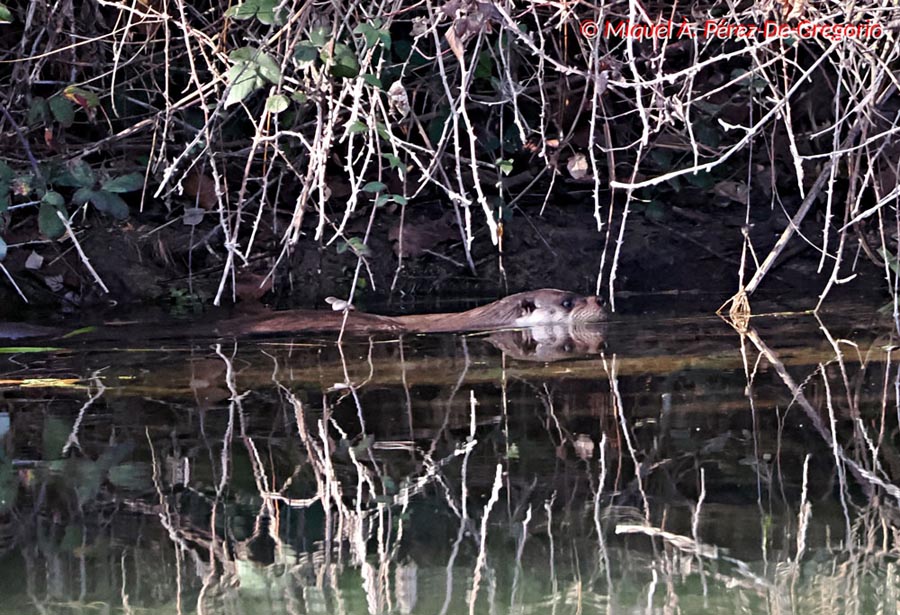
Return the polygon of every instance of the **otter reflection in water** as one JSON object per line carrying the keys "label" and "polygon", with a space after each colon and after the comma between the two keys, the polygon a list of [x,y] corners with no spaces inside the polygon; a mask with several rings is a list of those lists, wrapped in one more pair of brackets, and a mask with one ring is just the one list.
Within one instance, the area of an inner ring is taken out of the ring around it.
{"label": "otter reflection in water", "polygon": [[228,321],[220,325],[219,332],[226,334],[256,334],[338,330],[343,328],[351,333],[388,332],[459,332],[545,325],[573,326],[578,324],[603,322],[606,318],[606,311],[599,297],[578,295],[570,292],[553,289],[540,289],[511,295],[486,305],[459,313],[412,315],[389,317],[350,311],[345,321],[343,313],[305,310],[295,310]]}
{"label": "otter reflection in water", "polygon": [[490,334],[486,339],[495,347],[511,358],[526,361],[550,362],[599,354],[603,349],[606,337],[606,328],[605,323],[586,325],[538,325],[515,329],[498,331]]}

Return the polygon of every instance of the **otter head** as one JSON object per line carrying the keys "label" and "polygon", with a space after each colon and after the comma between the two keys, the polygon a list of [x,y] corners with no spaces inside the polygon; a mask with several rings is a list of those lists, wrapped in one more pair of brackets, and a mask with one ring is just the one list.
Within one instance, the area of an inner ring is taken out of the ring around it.
{"label": "otter head", "polygon": [[606,310],[600,298],[595,296],[583,296],[568,292],[554,289],[543,289],[522,293],[508,297],[518,302],[519,314],[515,321],[515,326],[523,326],[601,322],[606,320]]}
{"label": "otter head", "polygon": [[499,331],[491,334],[487,339],[491,344],[513,359],[528,361],[552,362],[596,355],[604,348],[606,333],[604,325],[589,327],[554,324],[556,325],[538,325],[519,329]]}

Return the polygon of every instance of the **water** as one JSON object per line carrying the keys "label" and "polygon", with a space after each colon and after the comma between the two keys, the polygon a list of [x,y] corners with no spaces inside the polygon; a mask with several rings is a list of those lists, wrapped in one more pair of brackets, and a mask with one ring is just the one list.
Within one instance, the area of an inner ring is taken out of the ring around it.
{"label": "water", "polygon": [[898,370],[892,329],[867,310],[845,310],[816,319],[807,315],[756,318],[743,336],[718,318],[622,318],[599,330],[345,340],[339,348],[328,335],[263,340],[191,339],[189,325],[160,342],[161,327],[124,328],[111,335],[17,343],[0,350],[0,565],[4,613],[559,613],[896,613],[900,599],[897,535],[900,528]]}

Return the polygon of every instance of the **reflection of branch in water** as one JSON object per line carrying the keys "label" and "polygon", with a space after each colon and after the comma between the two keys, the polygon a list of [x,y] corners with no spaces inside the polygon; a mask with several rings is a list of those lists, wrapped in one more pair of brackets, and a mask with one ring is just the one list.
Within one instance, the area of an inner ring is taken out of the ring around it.
{"label": "reflection of branch in water", "polygon": [[608,361],[604,353],[602,359],[610,384],[613,401],[614,412],[618,415],[623,436],[635,469],[635,478],[642,501],[642,507],[645,520],[649,525],[650,511],[649,504],[643,484],[642,471],[642,464],[638,461],[629,426],[625,417],[624,408],[618,384],[617,363],[615,355]]}
{"label": "reflection of branch in water", "polygon": [[106,389],[99,376],[102,370],[98,370],[92,373],[91,381],[96,387],[96,392],[92,394],[88,400],[82,405],[65,444],[60,455],[64,458],[72,446],[75,446],[80,452],[81,448],[78,438],[78,434],[81,424],[88,409],[105,393]]}
{"label": "reflection of branch in water", "polygon": [[874,485],[883,489],[900,503],[900,488],[892,484],[887,483],[848,456],[831,432],[823,423],[821,418],[816,410],[808,400],[801,389],[792,378],[783,364],[778,357],[762,340],[753,326],[747,330],[746,335],[769,362],[773,367],[784,383],[792,393],[794,399],[803,409],[817,431],[823,439],[833,450],[837,458],[851,469],[861,483],[865,485]]}
{"label": "reflection of branch in water", "polygon": [[488,520],[491,512],[499,497],[499,493],[502,486],[502,477],[503,471],[502,464],[498,463],[496,467],[495,477],[490,498],[485,506],[482,514],[479,550],[473,574],[472,589],[470,594],[469,609],[470,615],[474,615],[476,603],[483,571],[486,563],[486,545],[488,525]]}
{"label": "reflection of branch in water", "polygon": [[610,566],[604,533],[600,523],[601,519],[601,515],[600,498],[606,482],[607,474],[606,453],[607,437],[605,432],[602,432],[599,449],[599,465],[600,471],[597,483],[597,488],[594,496],[593,509],[593,517],[595,529],[597,534],[598,548],[600,556],[599,565],[602,566],[605,575],[607,587],[612,587]]}

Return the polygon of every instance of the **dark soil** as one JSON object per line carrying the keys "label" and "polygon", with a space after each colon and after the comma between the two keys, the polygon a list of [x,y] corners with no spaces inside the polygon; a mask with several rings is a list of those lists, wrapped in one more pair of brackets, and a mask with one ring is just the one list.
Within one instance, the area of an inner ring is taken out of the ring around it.
{"label": "dark soil", "polygon": [[[598,232],[591,205],[575,192],[552,199],[541,214],[541,202],[521,206],[504,225],[502,263],[496,247],[491,244],[480,210],[473,210],[473,227],[477,229],[472,254],[478,276],[470,272],[452,214],[437,204],[407,206],[404,236],[412,247],[404,257],[399,275],[396,237],[401,211],[379,210],[369,240],[368,266],[362,268],[354,303],[370,312],[453,309],[527,289],[551,287],[594,293],[608,229]],[[82,247],[110,293],[104,293],[88,273],[70,242],[36,244],[34,249],[46,263],[38,271],[25,268],[26,250],[12,250],[5,264],[32,303],[51,308],[121,314],[122,306],[154,304],[175,312],[196,311],[210,307],[221,277],[221,239],[212,220],[191,228],[180,223],[161,227],[148,217],[147,221],[113,227],[105,220],[85,229],[80,236]],[[702,194],[681,195],[681,203],[653,216],[641,210],[628,216],[615,283],[619,311],[642,310],[642,297],[663,295],[694,310],[713,311],[737,290],[745,210],[741,204],[716,203]],[[317,245],[306,239],[277,267],[273,289],[265,293],[259,288],[274,263],[274,256],[256,260],[240,270],[237,296],[246,309],[261,302],[271,307],[324,307],[327,296],[348,297],[357,259],[340,238],[330,245]],[[831,274],[831,259],[818,274],[822,224],[812,214],[801,229],[808,242],[796,236],[761,287],[762,294],[813,306]],[[755,205],[749,234],[761,262],[787,223],[792,212]],[[834,294],[863,295],[876,306],[886,301],[883,273],[862,256],[855,266],[859,275],[849,284],[835,287]],[[0,290],[4,319],[23,313],[24,304],[5,279]],[[616,223],[607,250],[601,295],[608,295],[609,273],[619,230]],[[363,238],[369,218],[352,219],[344,236]],[[278,234],[267,230],[257,240],[277,255]],[[427,253],[415,247],[417,233],[430,242]],[[232,303],[230,282],[222,303]],[[311,237],[315,223],[309,216],[306,230]],[[858,253],[856,246],[850,247],[848,260]]]}

